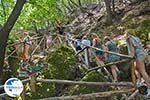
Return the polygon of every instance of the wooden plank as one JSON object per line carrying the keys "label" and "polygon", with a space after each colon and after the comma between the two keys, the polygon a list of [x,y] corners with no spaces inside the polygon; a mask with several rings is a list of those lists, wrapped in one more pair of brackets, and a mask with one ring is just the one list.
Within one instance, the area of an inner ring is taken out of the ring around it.
{"label": "wooden plank", "polygon": [[133,84],[136,85],[136,80],[135,71],[134,60],[132,60],[131,63],[132,63],[131,70],[131,75]]}
{"label": "wooden plank", "polygon": [[36,76],[34,75],[32,76],[31,77],[30,84],[31,92],[35,93],[36,91]]}
{"label": "wooden plank", "polygon": [[[128,55],[126,55],[114,52],[100,49],[101,48],[98,48],[91,46],[86,45],[81,42],[80,43],[90,48],[101,51],[102,52],[108,53],[111,54],[117,55],[121,57],[124,57],[129,59],[133,59],[135,57]],[[75,41],[74,39],[70,39],[68,40]]]}
{"label": "wooden plank", "polygon": [[20,96],[21,98],[21,100],[25,100],[25,86],[23,86],[23,90]]}

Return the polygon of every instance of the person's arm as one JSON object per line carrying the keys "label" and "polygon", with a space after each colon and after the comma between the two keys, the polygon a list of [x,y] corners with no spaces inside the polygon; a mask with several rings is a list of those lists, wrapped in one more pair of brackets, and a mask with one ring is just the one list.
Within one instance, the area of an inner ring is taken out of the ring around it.
{"label": "person's arm", "polygon": [[133,44],[133,43],[129,37],[127,41],[128,43],[130,52],[129,50],[129,52],[131,56],[135,56],[135,48]]}
{"label": "person's arm", "polygon": [[[108,51],[109,51],[108,47],[104,45],[103,46],[103,50]],[[107,59],[108,53],[106,52],[104,52],[104,57],[106,61]]]}
{"label": "person's arm", "polygon": [[27,39],[26,42],[28,45],[32,45],[32,40],[33,38],[32,37],[28,35],[26,38]]}
{"label": "person's arm", "polygon": [[93,45],[91,45],[95,47],[96,43],[96,39],[93,39],[92,41]]}

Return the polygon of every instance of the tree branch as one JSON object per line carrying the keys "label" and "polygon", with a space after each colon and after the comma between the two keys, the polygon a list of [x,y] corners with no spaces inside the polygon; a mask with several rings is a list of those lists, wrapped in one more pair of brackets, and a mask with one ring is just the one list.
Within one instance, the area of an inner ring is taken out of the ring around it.
{"label": "tree branch", "polygon": [[4,25],[0,30],[0,78],[1,80],[0,81],[2,81],[3,75],[3,67],[5,55],[5,51],[8,39],[9,34],[18,18],[20,14],[22,9],[23,9],[24,3],[25,5],[26,0],[17,0],[14,8],[12,12]]}
{"label": "tree branch", "polygon": [[128,93],[129,93],[135,90],[136,89],[127,89],[125,90],[118,90],[106,92],[102,92],[87,94],[79,95],[69,96],[55,97],[48,98],[42,99],[39,100],[92,100],[96,98],[99,98],[108,97],[121,94]]}

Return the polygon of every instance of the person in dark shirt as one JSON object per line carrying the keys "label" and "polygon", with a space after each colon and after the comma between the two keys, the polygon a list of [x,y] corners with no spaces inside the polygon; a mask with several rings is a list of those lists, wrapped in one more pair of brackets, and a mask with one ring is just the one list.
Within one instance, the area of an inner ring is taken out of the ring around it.
{"label": "person in dark shirt", "polygon": [[[108,51],[119,53],[119,49],[118,49],[117,45],[114,40],[107,36],[105,37],[104,38],[105,46],[106,46]],[[120,58],[120,57],[116,55],[109,53],[108,52],[106,62],[111,63],[111,62],[115,62],[121,59]],[[113,78],[113,80],[114,82],[118,81],[117,76],[117,72],[119,71],[116,65],[114,64],[115,65],[111,65],[111,70]]]}

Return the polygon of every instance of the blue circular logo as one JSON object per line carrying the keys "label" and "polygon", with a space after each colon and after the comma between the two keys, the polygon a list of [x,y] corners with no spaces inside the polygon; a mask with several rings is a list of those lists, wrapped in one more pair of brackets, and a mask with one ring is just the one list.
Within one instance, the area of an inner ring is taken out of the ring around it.
{"label": "blue circular logo", "polygon": [[15,97],[20,96],[21,92],[22,94],[23,89],[23,85],[21,81],[19,79],[15,78],[11,78],[7,80],[4,85],[4,89],[6,93],[7,94],[11,97]]}

